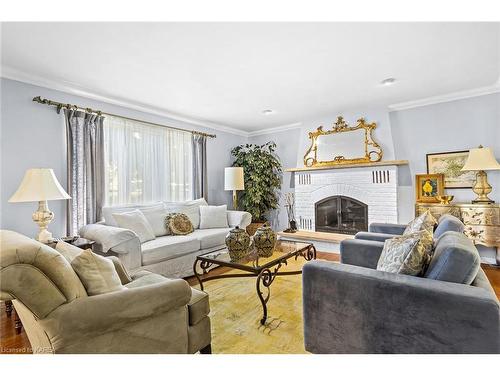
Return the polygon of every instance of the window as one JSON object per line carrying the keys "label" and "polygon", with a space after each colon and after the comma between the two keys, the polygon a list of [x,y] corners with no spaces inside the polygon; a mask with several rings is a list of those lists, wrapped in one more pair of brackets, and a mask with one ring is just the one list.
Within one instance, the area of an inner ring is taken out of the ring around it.
{"label": "window", "polygon": [[155,126],[135,121],[107,115],[104,121],[105,194],[105,206],[160,201],[183,201],[192,199],[192,146],[190,133],[159,126]]}

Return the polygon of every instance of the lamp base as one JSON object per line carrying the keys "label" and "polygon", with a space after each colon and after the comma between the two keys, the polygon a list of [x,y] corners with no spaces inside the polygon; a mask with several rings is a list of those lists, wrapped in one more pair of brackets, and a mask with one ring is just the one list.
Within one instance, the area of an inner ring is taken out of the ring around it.
{"label": "lamp base", "polygon": [[236,210],[238,209],[238,204],[237,191],[235,190],[233,190],[233,209]]}
{"label": "lamp base", "polygon": [[487,196],[493,190],[487,179],[487,173],[484,171],[478,171],[476,175],[476,180],[472,188],[473,192],[477,195],[476,199],[472,200],[472,204],[490,204],[495,202]]}
{"label": "lamp base", "polygon": [[39,201],[39,205],[38,210],[33,213],[32,218],[34,222],[38,224],[39,228],[39,231],[36,238],[39,242],[46,243],[53,241],[52,233],[48,231],[48,226],[54,217],[54,213],[48,209],[47,200],[43,201]]}

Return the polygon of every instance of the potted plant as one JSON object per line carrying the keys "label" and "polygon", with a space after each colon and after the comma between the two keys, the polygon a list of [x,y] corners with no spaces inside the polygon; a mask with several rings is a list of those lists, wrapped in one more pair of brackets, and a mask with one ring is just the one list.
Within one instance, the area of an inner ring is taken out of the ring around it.
{"label": "potted plant", "polygon": [[245,190],[239,191],[239,208],[248,212],[252,215],[252,224],[247,228],[247,232],[251,235],[261,226],[266,222],[266,214],[270,211],[279,207],[279,197],[282,179],[282,168],[280,159],[275,152],[276,148],[276,143],[271,141],[261,145],[247,144],[238,146],[232,149],[231,154],[235,159],[232,166],[239,167],[243,167],[244,173]]}

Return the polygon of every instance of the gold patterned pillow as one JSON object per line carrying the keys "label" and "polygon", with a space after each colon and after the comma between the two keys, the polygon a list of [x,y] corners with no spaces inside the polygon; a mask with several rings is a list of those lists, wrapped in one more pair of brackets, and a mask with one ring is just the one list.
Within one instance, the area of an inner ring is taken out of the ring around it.
{"label": "gold patterned pillow", "polygon": [[416,276],[422,274],[427,267],[431,257],[433,244],[433,238],[431,233],[426,229],[421,231],[389,239],[385,241],[383,249],[377,265],[377,270],[394,273],[404,274]]}
{"label": "gold patterned pillow", "polygon": [[433,216],[429,209],[422,214],[410,222],[404,230],[403,235],[414,233],[423,230],[428,230],[432,234],[434,230],[434,226],[437,224],[437,220]]}
{"label": "gold patterned pillow", "polygon": [[165,218],[165,225],[169,233],[173,235],[186,235],[194,231],[193,225],[189,218],[186,214],[180,213],[170,213]]}

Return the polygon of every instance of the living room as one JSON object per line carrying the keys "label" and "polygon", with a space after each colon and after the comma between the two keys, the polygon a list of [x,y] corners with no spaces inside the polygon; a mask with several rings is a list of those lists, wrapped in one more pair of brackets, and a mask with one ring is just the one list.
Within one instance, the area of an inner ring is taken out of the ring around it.
{"label": "living room", "polygon": [[301,354],[298,364],[307,365],[311,354],[495,354],[500,351],[500,21],[488,19],[426,21],[424,16],[416,22],[248,22],[1,22],[1,88],[0,339],[1,354]]}

